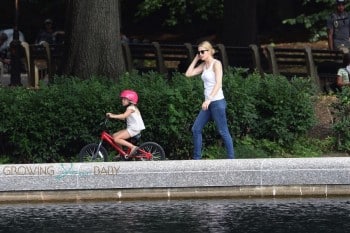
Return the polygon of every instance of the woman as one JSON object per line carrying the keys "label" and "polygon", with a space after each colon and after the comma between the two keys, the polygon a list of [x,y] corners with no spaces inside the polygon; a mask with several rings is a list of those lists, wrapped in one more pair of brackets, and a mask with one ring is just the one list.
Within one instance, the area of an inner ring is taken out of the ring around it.
{"label": "woman", "polygon": [[[210,42],[204,41],[198,45],[198,52],[185,73],[186,77],[192,77],[200,74],[204,84],[204,95],[205,99],[202,104],[202,108],[197,117],[192,127],[194,146],[194,150],[193,159],[201,159],[202,143],[202,131],[204,127],[210,120],[214,120],[218,130],[224,142],[226,148],[228,159],[234,159],[234,151],[232,138],[228,129],[226,115],[226,105],[227,107],[222,88],[222,82],[223,74],[222,65],[220,61],[214,58],[215,51]],[[203,62],[197,66],[196,65],[200,59]]]}
{"label": "woman", "polygon": [[350,86],[349,78],[350,70],[350,54],[348,53],[346,54],[344,54],[343,61],[343,67],[345,68],[340,68],[337,73],[337,79],[336,83],[339,90],[341,91],[342,87],[346,86]]}

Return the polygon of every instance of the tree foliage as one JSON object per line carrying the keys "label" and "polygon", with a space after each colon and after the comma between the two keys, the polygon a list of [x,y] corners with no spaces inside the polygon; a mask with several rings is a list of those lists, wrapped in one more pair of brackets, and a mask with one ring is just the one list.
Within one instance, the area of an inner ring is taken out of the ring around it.
{"label": "tree foliage", "polygon": [[[285,24],[295,25],[299,24],[303,25],[310,33],[310,41],[316,41],[322,38],[325,38],[327,34],[326,29],[326,20],[335,9],[335,0],[318,0],[314,1],[308,0],[302,0],[302,3],[305,9],[310,9],[310,12],[306,12],[301,14],[296,17],[283,20],[284,25]],[[349,2],[345,7],[349,7]]]}
{"label": "tree foliage", "polygon": [[201,20],[218,19],[222,18],[224,8],[223,4],[223,0],[185,0],[144,0],[138,7],[137,17],[142,17],[147,16],[161,10],[165,10],[167,13],[167,17],[164,22],[164,25],[169,26],[174,26],[180,23],[192,23],[194,16],[198,16]]}

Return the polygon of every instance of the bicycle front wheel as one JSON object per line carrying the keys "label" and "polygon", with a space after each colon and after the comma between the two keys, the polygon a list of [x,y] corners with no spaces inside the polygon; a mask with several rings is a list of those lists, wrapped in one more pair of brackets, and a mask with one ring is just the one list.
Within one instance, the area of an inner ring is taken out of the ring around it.
{"label": "bicycle front wheel", "polygon": [[[139,146],[139,150],[140,149],[146,152],[151,154],[152,155],[151,159],[146,159],[149,160],[165,160],[165,153],[163,148],[158,144],[154,142],[145,142]],[[142,160],[144,160],[143,158]]]}
{"label": "bicycle front wheel", "polygon": [[87,145],[82,148],[79,154],[79,161],[82,162],[107,162],[108,160],[108,153],[106,149],[101,145],[98,151],[98,144],[96,143],[92,143]]}

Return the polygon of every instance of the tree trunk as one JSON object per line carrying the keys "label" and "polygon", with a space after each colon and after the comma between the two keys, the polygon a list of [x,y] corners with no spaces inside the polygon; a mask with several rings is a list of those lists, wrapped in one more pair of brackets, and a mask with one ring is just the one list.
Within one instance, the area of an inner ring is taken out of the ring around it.
{"label": "tree trunk", "polygon": [[67,75],[72,75],[83,79],[87,79],[93,76],[104,76],[113,79],[117,79],[124,72],[125,68],[120,37],[119,6],[120,0],[67,0],[66,32],[66,39],[65,43],[66,49],[66,58],[63,62],[63,73]]}
{"label": "tree trunk", "polygon": [[257,0],[224,0],[224,30],[223,38],[225,45],[243,46],[247,46],[250,44],[257,44],[257,17],[256,12]]}

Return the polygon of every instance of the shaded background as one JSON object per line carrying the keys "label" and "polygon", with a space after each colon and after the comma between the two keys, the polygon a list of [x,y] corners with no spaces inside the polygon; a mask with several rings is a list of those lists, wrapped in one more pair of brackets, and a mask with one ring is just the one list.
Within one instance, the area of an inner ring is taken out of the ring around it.
{"label": "shaded background", "polygon": [[[220,42],[223,24],[221,20],[217,20],[203,21],[194,15],[193,24],[179,25],[172,27],[162,25],[163,19],[167,17],[166,11],[161,11],[154,15],[141,19],[135,17],[138,4],[143,0],[129,0],[127,1],[121,1],[121,30],[131,39],[135,38],[139,40],[144,40],[142,39],[172,42],[188,42],[195,43],[201,38],[208,37],[215,42]],[[303,41],[307,40],[309,34],[300,26],[291,26],[282,24],[283,19],[296,17],[302,12],[307,13],[310,11],[315,11],[317,4],[312,5],[307,8],[303,7],[300,0],[259,0],[257,9],[258,33],[259,43]],[[28,43],[33,43],[37,34],[43,26],[43,23],[46,18],[51,18],[54,22],[55,29],[64,29],[65,11],[64,0],[19,0],[19,28],[24,34]],[[15,6],[15,0],[2,0],[0,12],[0,29],[12,28],[14,24]]]}

